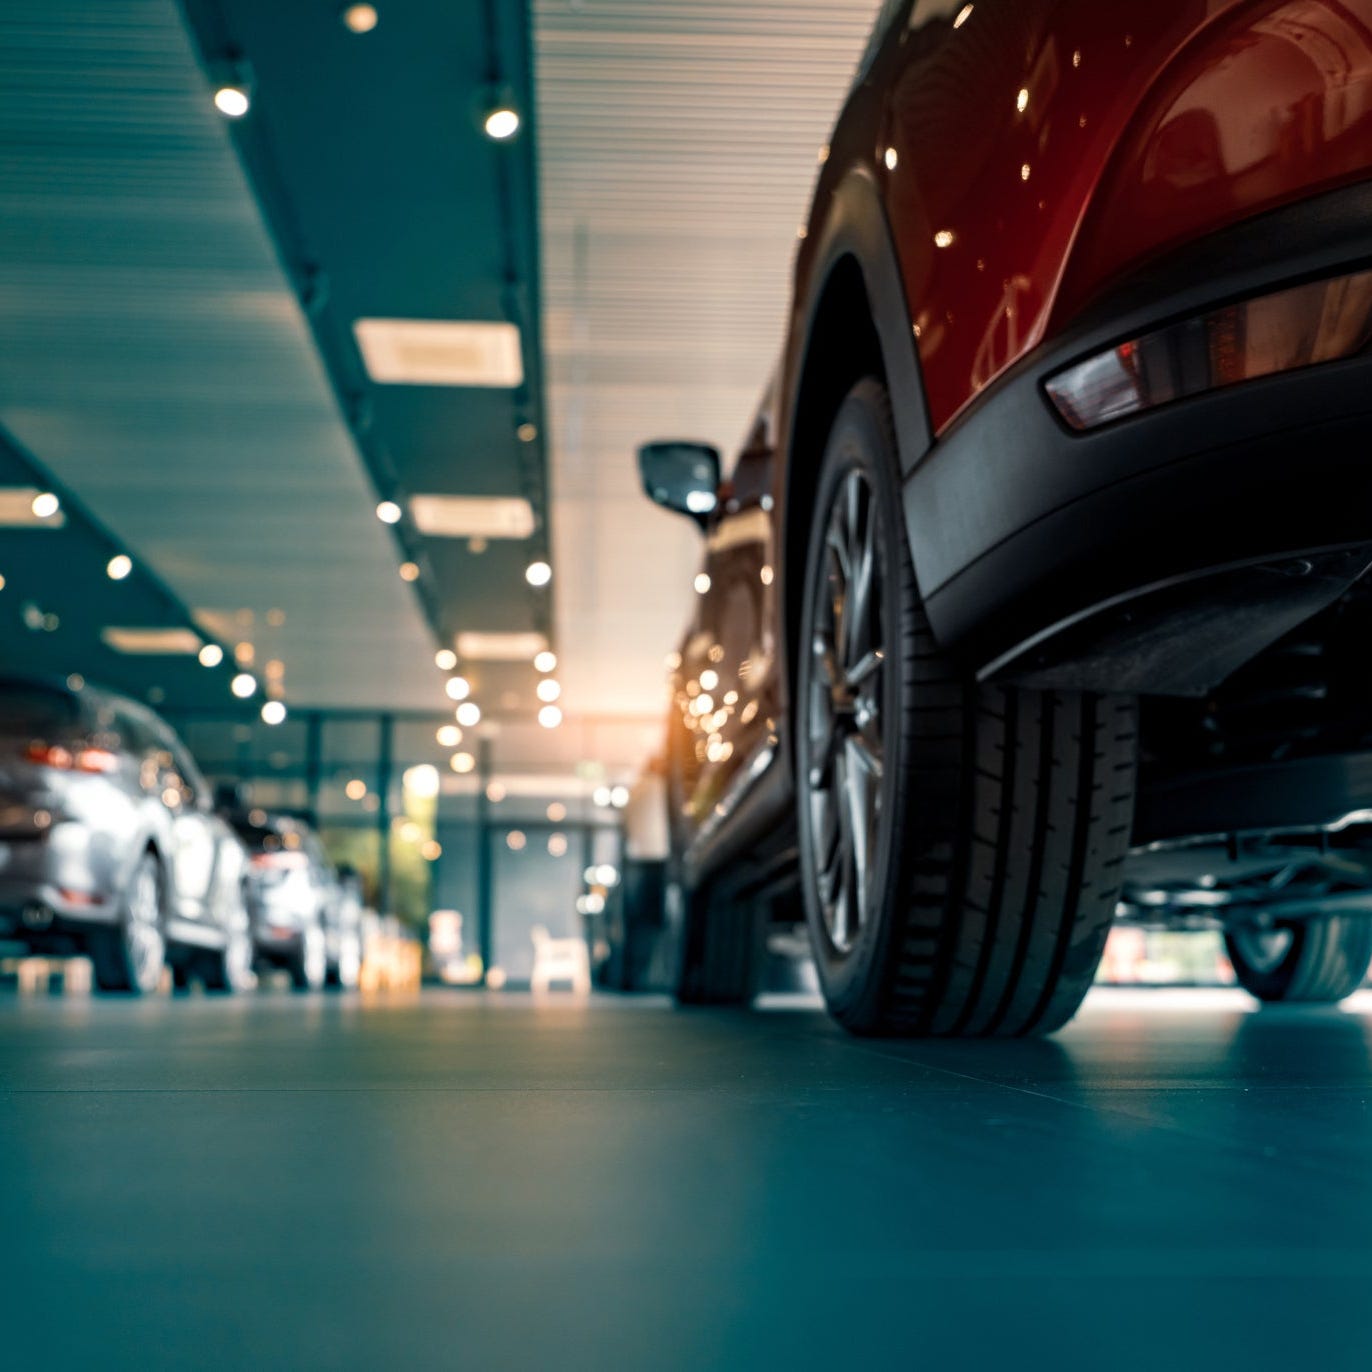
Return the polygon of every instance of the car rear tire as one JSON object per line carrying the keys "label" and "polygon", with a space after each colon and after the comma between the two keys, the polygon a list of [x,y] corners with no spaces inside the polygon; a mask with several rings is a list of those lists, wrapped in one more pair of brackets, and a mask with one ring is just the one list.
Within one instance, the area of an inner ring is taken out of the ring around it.
{"label": "car rear tire", "polygon": [[362,956],[361,938],[357,935],[340,935],[339,954],[337,962],[328,965],[326,982],[329,987],[337,989],[353,989],[358,986],[360,979]]}
{"label": "car rear tire", "polygon": [[981,685],[953,664],[937,646],[919,596],[904,533],[890,403],[882,384],[869,378],[853,388],[836,417],[822,462],[806,563],[793,716],[802,892],[822,990],[833,1017],[854,1033],[915,1035],[1008,1035],[1050,1032],[1069,1020],[1089,988],[1112,920],[1130,834],[1137,751],[1135,699]]}
{"label": "car rear tire", "polygon": [[155,853],[149,850],[142,855],[131,874],[124,896],[124,906],[118,926],[91,934],[89,948],[96,985],[101,991],[140,995],[149,995],[157,990],[168,962],[165,930],[164,887],[160,863]]}
{"label": "car rear tire", "polygon": [[755,995],[761,962],[760,929],[755,907],[748,901],[730,903],[708,886],[691,892],[678,881],[670,881],[665,896],[667,921],[677,929],[678,956],[675,983],[675,999],[681,1006],[746,1006]]}
{"label": "car rear tire", "polygon": [[1240,985],[1263,1003],[1336,1003],[1361,987],[1372,961],[1372,916],[1354,915],[1325,917],[1282,923],[1270,930],[1233,931],[1225,934],[1226,949]]}
{"label": "car rear tire", "polygon": [[223,950],[203,953],[201,961],[201,978],[206,991],[218,993],[234,993],[252,990],[256,985],[256,977],[253,969],[254,951],[251,936],[245,931],[236,931],[230,934]]}
{"label": "car rear tire", "polygon": [[327,947],[323,930],[316,927],[307,930],[303,933],[299,951],[292,956],[286,966],[293,989],[300,992],[318,991],[324,984],[327,972]]}

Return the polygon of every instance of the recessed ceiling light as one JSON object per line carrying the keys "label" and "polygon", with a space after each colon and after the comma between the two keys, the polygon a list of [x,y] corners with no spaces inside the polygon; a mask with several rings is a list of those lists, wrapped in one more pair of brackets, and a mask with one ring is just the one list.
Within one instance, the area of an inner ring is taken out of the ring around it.
{"label": "recessed ceiling light", "polygon": [[222,649],[217,643],[208,643],[201,648],[198,655],[201,665],[211,668],[220,665],[223,660],[224,654]]}
{"label": "recessed ceiling light", "polygon": [[250,673],[240,673],[233,678],[231,685],[232,693],[237,697],[243,699],[251,697],[257,689],[256,679]]}
{"label": "recessed ceiling light", "polygon": [[420,570],[417,564],[413,562],[408,561],[400,565],[399,572],[402,579],[407,582],[414,582],[419,578]]}
{"label": "recessed ceiling light", "polygon": [[214,96],[214,105],[226,117],[237,119],[245,115],[250,107],[250,97],[243,87],[228,85],[216,89]]}
{"label": "recessed ceiling light", "polygon": [[284,703],[278,700],[269,700],[263,704],[260,713],[262,721],[271,726],[279,725],[286,719],[287,709]]}
{"label": "recessed ceiling light", "polygon": [[476,761],[472,754],[465,752],[460,752],[450,757],[450,766],[452,770],[460,774],[470,773],[476,767]]}
{"label": "recessed ceiling light", "polygon": [[492,632],[470,631],[457,635],[457,650],[462,659],[482,661],[530,661],[548,646],[545,634],[534,632]]}
{"label": "recessed ceiling light", "polygon": [[552,578],[552,569],[548,563],[540,560],[532,563],[526,568],[525,577],[527,582],[532,586],[538,588],[548,585]]}
{"label": "recessed ceiling light", "polygon": [[473,727],[481,721],[481,710],[475,702],[466,701],[457,708],[456,717],[458,724],[465,727]]}
{"label": "recessed ceiling light", "polygon": [[521,120],[518,112],[509,106],[502,105],[490,111],[484,120],[484,129],[488,136],[497,141],[507,140],[519,130]]}
{"label": "recessed ceiling light", "polygon": [[101,637],[106,644],[116,651],[131,655],[196,655],[202,647],[202,640],[193,630],[186,628],[144,627],[112,627],[102,629]]}
{"label": "recessed ceiling light", "polygon": [[131,558],[123,554],[118,554],[108,561],[106,569],[109,578],[115,580],[123,580],[129,576],[133,566]]}
{"label": "recessed ceiling light", "polygon": [[561,696],[561,686],[557,681],[549,677],[545,677],[537,684],[536,693],[540,700],[549,703],[556,701]]}
{"label": "recessed ceiling light", "polygon": [[516,326],[507,322],[365,318],[354,321],[354,334],[371,380],[383,384],[513,387],[523,383],[523,371],[520,334]]}
{"label": "recessed ceiling light", "polygon": [[455,747],[462,742],[463,735],[462,731],[457,725],[443,725],[437,730],[436,739],[440,746],[449,747]]}
{"label": "recessed ceiling light", "polygon": [[550,704],[542,707],[538,714],[538,721],[544,728],[551,729],[558,727],[563,721],[563,713],[559,707]]}
{"label": "recessed ceiling light", "polygon": [[556,669],[557,663],[556,655],[550,651],[544,650],[535,656],[533,664],[540,673],[549,673]]}
{"label": "recessed ceiling light", "polygon": [[398,523],[404,513],[396,502],[389,500],[385,500],[376,505],[376,516],[382,522],[388,524]]}
{"label": "recessed ceiling light", "polygon": [[523,422],[518,427],[516,431],[517,437],[521,442],[528,443],[535,441],[538,436],[538,430],[536,425],[531,422]]}
{"label": "recessed ceiling light", "polygon": [[[0,488],[0,527],[28,527],[61,528],[65,523],[65,518],[60,509],[60,502],[53,507],[54,512],[47,515],[39,514],[36,505],[45,496],[56,502],[57,497],[32,486]],[[41,508],[48,508],[46,500]]]}
{"label": "recessed ceiling light", "polygon": [[450,649],[444,648],[437,651],[435,655],[435,664],[441,671],[452,671],[457,665],[457,655]]}
{"label": "recessed ceiling light", "polygon": [[448,680],[445,687],[446,693],[453,701],[464,701],[471,695],[471,686],[466,677],[456,676]]}
{"label": "recessed ceiling light", "polygon": [[433,537],[516,539],[528,538],[535,530],[535,517],[530,501],[520,497],[481,497],[426,494],[413,496],[409,502],[411,516],[418,531]]}
{"label": "recessed ceiling light", "polygon": [[378,24],[379,16],[377,9],[374,5],[364,3],[348,4],[341,13],[342,22],[352,33],[360,35],[373,31]]}

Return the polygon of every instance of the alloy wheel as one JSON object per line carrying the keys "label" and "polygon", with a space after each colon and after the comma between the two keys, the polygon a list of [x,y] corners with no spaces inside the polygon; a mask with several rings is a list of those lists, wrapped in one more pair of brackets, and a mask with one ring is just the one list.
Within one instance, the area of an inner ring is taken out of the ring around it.
{"label": "alloy wheel", "polygon": [[1251,926],[1230,930],[1230,938],[1243,959],[1255,973],[1268,974],[1277,970],[1290,952],[1295,933],[1290,927],[1265,928]]}
{"label": "alloy wheel", "polygon": [[839,483],[828,516],[819,571],[813,583],[808,691],[804,706],[807,800],[812,833],[810,872],[828,940],[840,955],[853,949],[871,913],[885,761],[882,709],[887,667],[882,602],[882,548],[872,486],[860,470],[850,470]]}
{"label": "alloy wheel", "polygon": [[166,944],[162,927],[161,884],[155,860],[150,856],[143,859],[135,871],[128,892],[124,936],[130,979],[134,989],[144,994],[154,991],[159,984],[166,960]]}

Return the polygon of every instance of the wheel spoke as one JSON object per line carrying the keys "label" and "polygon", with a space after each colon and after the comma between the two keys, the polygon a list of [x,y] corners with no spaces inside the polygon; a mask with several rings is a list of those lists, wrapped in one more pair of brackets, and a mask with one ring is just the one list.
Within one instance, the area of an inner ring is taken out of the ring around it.
{"label": "wheel spoke", "polygon": [[861,686],[875,673],[879,670],[884,661],[884,650],[879,647],[874,647],[862,655],[845,673],[844,683],[849,689],[854,691]]}

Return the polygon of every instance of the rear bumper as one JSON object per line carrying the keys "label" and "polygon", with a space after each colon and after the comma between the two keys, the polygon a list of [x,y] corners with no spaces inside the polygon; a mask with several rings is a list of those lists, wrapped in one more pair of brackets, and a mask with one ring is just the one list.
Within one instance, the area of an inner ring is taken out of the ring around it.
{"label": "rear bumper", "polygon": [[[1067,335],[1037,351],[983,397],[912,472],[905,486],[905,514],[920,587],[936,636],[985,676],[1095,689],[1198,692],[1215,683],[1285,630],[1330,602],[1372,561],[1372,355],[1216,390],[1084,433],[1068,429],[1043,393],[1044,378],[1119,341],[1228,300],[1259,294],[1295,280],[1342,272],[1372,260],[1372,185],[1361,185],[1255,219],[1155,265],[1101,303]],[[1233,632],[1236,607],[1249,613],[1242,633]]]}
{"label": "rear bumper", "polygon": [[106,926],[118,921],[120,913],[119,893],[109,878],[113,875],[91,843],[89,834],[79,824],[62,822],[52,828],[44,837],[0,840],[0,930],[10,933],[53,931],[80,932],[88,928]]}

